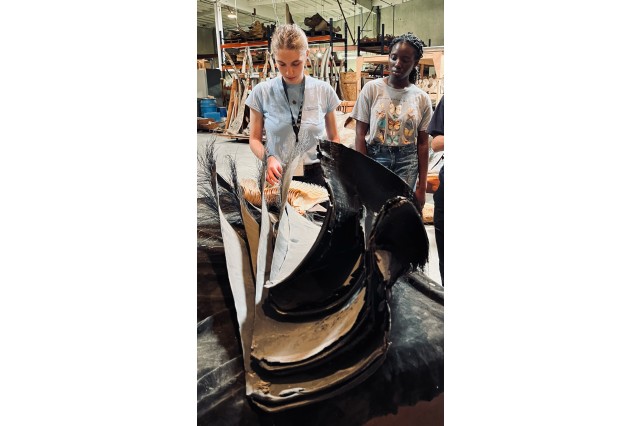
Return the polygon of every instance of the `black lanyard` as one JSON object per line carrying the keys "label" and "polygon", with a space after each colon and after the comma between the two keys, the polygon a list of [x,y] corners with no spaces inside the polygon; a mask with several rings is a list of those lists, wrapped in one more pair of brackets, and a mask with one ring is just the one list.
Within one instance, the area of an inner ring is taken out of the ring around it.
{"label": "black lanyard", "polygon": [[305,76],[303,76],[302,83],[302,99],[300,103],[300,108],[298,114],[297,121],[294,119],[289,100],[288,96],[287,87],[286,83],[283,78],[282,82],[291,118],[291,123],[294,133],[296,137],[296,143],[298,143],[298,136],[301,124],[301,119],[304,100],[305,82]]}

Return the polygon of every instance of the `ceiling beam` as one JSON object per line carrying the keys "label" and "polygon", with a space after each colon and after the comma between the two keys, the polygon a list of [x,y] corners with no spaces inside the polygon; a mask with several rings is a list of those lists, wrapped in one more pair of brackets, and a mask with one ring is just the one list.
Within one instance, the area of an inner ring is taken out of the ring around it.
{"label": "ceiling beam", "polygon": [[214,16],[215,15],[215,11],[213,10],[209,10],[207,11],[197,12],[197,16],[198,18],[210,16]]}
{"label": "ceiling beam", "polygon": [[237,8],[247,12],[252,13],[254,8],[258,9],[258,7],[263,8],[268,5],[268,9],[273,10],[271,1],[267,2],[263,4],[258,4],[251,0],[218,0],[221,5],[229,6],[233,9],[237,7]]}
{"label": "ceiling beam", "polygon": [[373,0],[371,1],[372,7],[380,6],[378,7],[383,8],[409,2],[410,0]]}
{"label": "ceiling beam", "polygon": [[[307,29],[303,22],[305,18],[312,15],[316,9],[327,21],[332,18],[336,21],[343,21],[343,16],[350,19],[361,14],[365,16],[378,5],[383,9],[393,3],[400,4],[411,0],[322,0],[271,0],[198,0],[198,6],[199,12],[197,12],[199,23],[202,23],[204,19],[214,16],[215,7],[220,6],[222,10],[222,17],[226,29],[230,22],[232,28],[237,25],[234,19],[231,23],[226,15],[237,8],[238,12],[238,24],[242,26],[250,25],[251,16],[255,10],[257,19],[266,24],[278,21],[284,24],[285,16],[285,3],[288,3],[295,22],[303,28]],[[342,5],[343,12],[339,11]]]}
{"label": "ceiling beam", "polygon": [[[308,9],[308,3],[302,5],[300,0],[217,0],[223,5],[233,8],[237,7],[240,10],[251,13],[255,9],[257,14],[268,17],[272,20],[276,20],[274,12],[274,2],[278,13],[278,17],[283,21],[285,8],[284,3],[289,3],[290,7],[291,13],[297,17],[302,15],[300,13],[296,13],[296,9],[302,6]],[[324,4],[320,4],[320,2],[316,1],[319,10],[323,5],[325,11],[331,10],[335,16],[331,16],[335,19],[341,17],[341,15],[337,0],[325,0]],[[339,0],[345,10],[345,16],[348,18],[354,16],[353,0]],[[372,9],[372,0],[355,0],[356,4],[363,8],[366,13]],[[355,14],[360,15],[359,7]]]}
{"label": "ceiling beam", "polygon": [[250,4],[257,5],[270,5],[274,3],[278,4],[283,3],[288,3],[290,4],[298,2],[300,0],[248,0]]}
{"label": "ceiling beam", "polygon": [[[371,10],[373,7],[373,1],[371,0],[357,0],[355,1],[356,5],[363,7],[364,10],[365,8],[367,12]],[[353,5],[353,2],[351,1],[348,2],[352,5]]]}

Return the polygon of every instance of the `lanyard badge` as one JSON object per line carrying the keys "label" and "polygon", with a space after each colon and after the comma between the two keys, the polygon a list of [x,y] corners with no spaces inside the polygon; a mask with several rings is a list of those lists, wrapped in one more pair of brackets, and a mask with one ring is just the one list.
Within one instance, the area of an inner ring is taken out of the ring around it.
{"label": "lanyard badge", "polygon": [[305,76],[303,76],[302,85],[302,99],[300,103],[300,108],[298,112],[297,120],[294,119],[288,95],[287,86],[283,78],[282,80],[283,86],[291,118],[291,123],[296,139],[296,143],[298,143],[298,136],[301,124],[301,117],[304,103],[305,81]]}

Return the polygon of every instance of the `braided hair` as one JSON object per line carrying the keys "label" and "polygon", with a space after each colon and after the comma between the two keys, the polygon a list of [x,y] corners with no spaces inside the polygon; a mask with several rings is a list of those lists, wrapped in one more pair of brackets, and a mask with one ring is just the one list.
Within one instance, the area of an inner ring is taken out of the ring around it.
{"label": "braided hair", "polygon": [[[425,45],[423,41],[412,33],[409,32],[394,38],[391,42],[389,46],[390,53],[394,45],[403,42],[410,44],[414,48],[415,52],[415,60],[420,60],[423,54],[423,46]],[[414,67],[411,72],[409,76],[409,81],[415,85],[417,81],[418,68]]]}

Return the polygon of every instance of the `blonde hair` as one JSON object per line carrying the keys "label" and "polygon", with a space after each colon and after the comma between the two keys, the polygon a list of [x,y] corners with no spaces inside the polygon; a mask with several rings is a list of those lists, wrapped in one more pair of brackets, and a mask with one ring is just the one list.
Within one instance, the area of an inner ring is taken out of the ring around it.
{"label": "blonde hair", "polygon": [[308,41],[305,33],[297,24],[285,24],[284,25],[278,26],[272,36],[271,43],[271,52],[275,55],[280,49],[295,50],[302,52],[306,52],[308,49]]}

